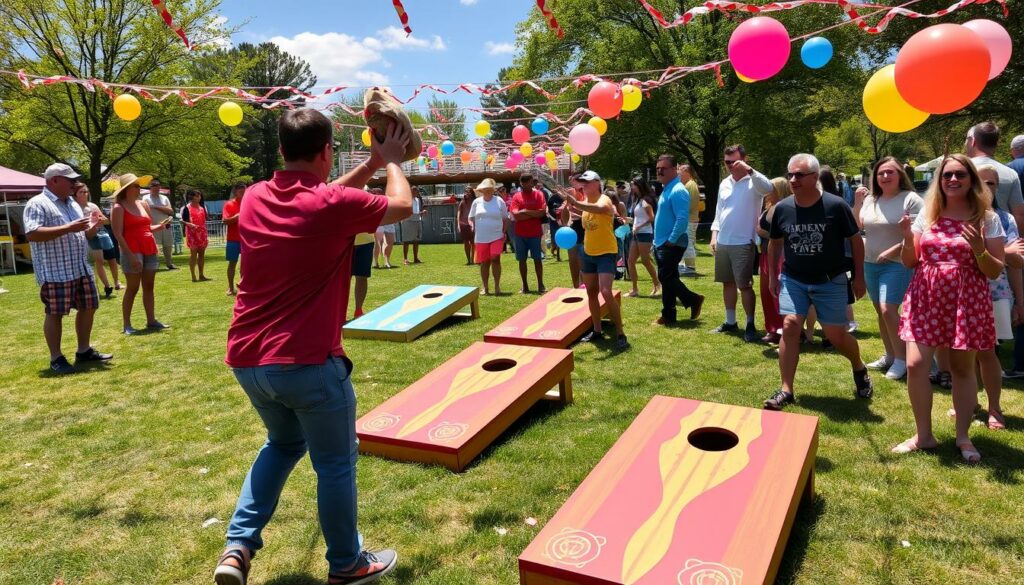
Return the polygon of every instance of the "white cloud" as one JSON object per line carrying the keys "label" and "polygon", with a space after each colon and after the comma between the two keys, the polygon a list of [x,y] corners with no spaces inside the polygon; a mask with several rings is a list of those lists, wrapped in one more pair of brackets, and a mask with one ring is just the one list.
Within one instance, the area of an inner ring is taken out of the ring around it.
{"label": "white cloud", "polygon": [[401,28],[389,27],[376,32],[375,36],[360,39],[344,33],[328,33],[320,34],[304,32],[291,37],[276,36],[269,39],[283,50],[306,60],[320,83],[351,85],[383,85],[389,82],[388,76],[380,70],[392,66],[384,57],[384,52],[411,50],[441,51],[446,50],[446,45],[442,38],[436,35],[430,40],[405,35]]}
{"label": "white cloud", "polygon": [[486,41],[484,47],[489,55],[513,54],[516,49],[514,43],[495,43],[491,41]]}
{"label": "white cloud", "polygon": [[479,1],[477,0],[459,0],[462,5],[470,6],[474,5]]}

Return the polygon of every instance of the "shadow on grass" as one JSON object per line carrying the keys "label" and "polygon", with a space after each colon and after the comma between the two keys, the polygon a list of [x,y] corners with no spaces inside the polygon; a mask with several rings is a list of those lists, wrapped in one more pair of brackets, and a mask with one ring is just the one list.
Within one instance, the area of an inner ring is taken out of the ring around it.
{"label": "shadow on grass", "polygon": [[308,573],[291,573],[278,576],[266,581],[266,585],[323,585],[325,579],[316,577]]}
{"label": "shadow on grass", "polygon": [[562,411],[567,405],[551,400],[540,400],[535,404],[514,423],[500,435],[469,464],[461,473],[465,473],[489,457],[495,449],[499,448],[522,432],[525,428],[535,425],[542,424],[548,419]]}
{"label": "shadow on grass", "polygon": [[[453,315],[448,317],[416,338],[418,340],[430,337],[430,336],[457,326],[466,323],[474,321],[469,315]],[[468,310],[467,306],[464,310]]]}
{"label": "shadow on grass", "polygon": [[1013,447],[1007,444],[999,438],[999,434],[991,435],[973,432],[970,440],[981,454],[982,458],[980,462],[972,465],[965,462],[962,457],[959,449],[953,440],[942,442],[934,452],[941,464],[950,467],[968,465],[987,471],[990,480],[1009,485],[1020,485],[1024,471],[1024,450]]}
{"label": "shadow on grass", "polygon": [[38,371],[38,377],[43,378],[50,378],[67,377],[72,378],[77,375],[84,374],[97,371],[104,372],[111,370],[112,363],[108,361],[92,361],[74,365],[75,371],[68,374],[58,374],[48,367]]}
{"label": "shadow on grass", "polygon": [[786,546],[775,581],[776,584],[786,584],[794,582],[799,574],[817,522],[826,512],[826,502],[824,497],[818,494],[812,502],[801,502],[796,515],[793,527]]}
{"label": "shadow on grass", "polygon": [[850,397],[818,396],[797,393],[797,404],[804,408],[820,412],[834,422],[854,422],[881,423],[885,421],[884,417],[870,410],[870,402],[865,400],[853,397],[851,392]]}

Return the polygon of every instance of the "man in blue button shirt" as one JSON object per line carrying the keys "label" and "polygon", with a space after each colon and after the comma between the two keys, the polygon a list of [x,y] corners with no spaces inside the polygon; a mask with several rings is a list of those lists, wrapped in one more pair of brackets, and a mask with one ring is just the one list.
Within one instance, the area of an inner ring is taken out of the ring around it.
{"label": "man in blue button shirt", "polygon": [[687,234],[689,218],[690,194],[680,181],[676,169],[676,161],[674,156],[665,154],[659,157],[656,166],[656,178],[664,187],[658,203],[654,224],[654,248],[658,269],[658,276],[662,283],[662,315],[653,323],[657,325],[669,325],[676,322],[676,300],[691,311],[690,319],[699,318],[704,300],[704,296],[692,292],[679,278],[678,266],[689,244]]}

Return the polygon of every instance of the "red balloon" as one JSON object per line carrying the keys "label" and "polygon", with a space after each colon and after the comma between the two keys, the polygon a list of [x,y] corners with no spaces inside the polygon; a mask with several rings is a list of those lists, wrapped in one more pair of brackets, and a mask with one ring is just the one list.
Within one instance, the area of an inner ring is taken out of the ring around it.
{"label": "red balloon", "polygon": [[619,85],[611,82],[602,81],[594,85],[591,89],[588,95],[588,105],[590,110],[597,116],[606,120],[616,117],[621,112],[623,104],[623,94]]}
{"label": "red balloon", "polygon": [[529,130],[526,126],[522,125],[518,125],[513,128],[512,133],[512,140],[518,144],[521,144],[529,140],[530,135]]}
{"label": "red balloon", "polygon": [[985,88],[990,73],[990,55],[986,43],[980,35],[962,25],[945,23],[929,27],[915,34],[906,42],[897,55],[895,66],[895,84],[900,95],[911,106],[919,110],[933,114],[946,114],[962,109],[974,101]]}

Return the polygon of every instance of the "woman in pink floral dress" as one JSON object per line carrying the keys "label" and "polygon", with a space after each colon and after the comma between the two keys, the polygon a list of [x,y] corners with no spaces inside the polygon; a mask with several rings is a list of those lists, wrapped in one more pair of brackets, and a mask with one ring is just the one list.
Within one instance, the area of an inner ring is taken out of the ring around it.
{"label": "woman in pink floral dress", "polygon": [[[206,225],[207,215],[203,194],[198,190],[193,189],[186,193],[187,204],[182,208],[182,220],[185,226],[186,243],[190,250],[190,256],[189,265],[193,282],[212,280],[205,276],[205,252],[208,245],[208,233]],[[197,264],[199,271],[198,279],[196,275]]]}
{"label": "woman in pink floral dress", "polygon": [[902,261],[909,268],[917,268],[905,297],[899,331],[900,338],[907,342],[908,390],[917,430],[916,435],[892,448],[896,454],[937,447],[938,442],[931,429],[932,391],[928,375],[936,348],[950,348],[953,402],[956,412],[956,444],[966,462],[977,463],[981,456],[969,439],[968,432],[977,401],[977,380],[974,366],[976,352],[993,349],[995,342],[995,329],[988,279],[995,278],[1003,271],[1003,230],[997,217],[991,210],[991,198],[970,159],[954,153],[943,160],[925,198],[925,209],[912,224],[908,215],[899,222],[904,234]]}

